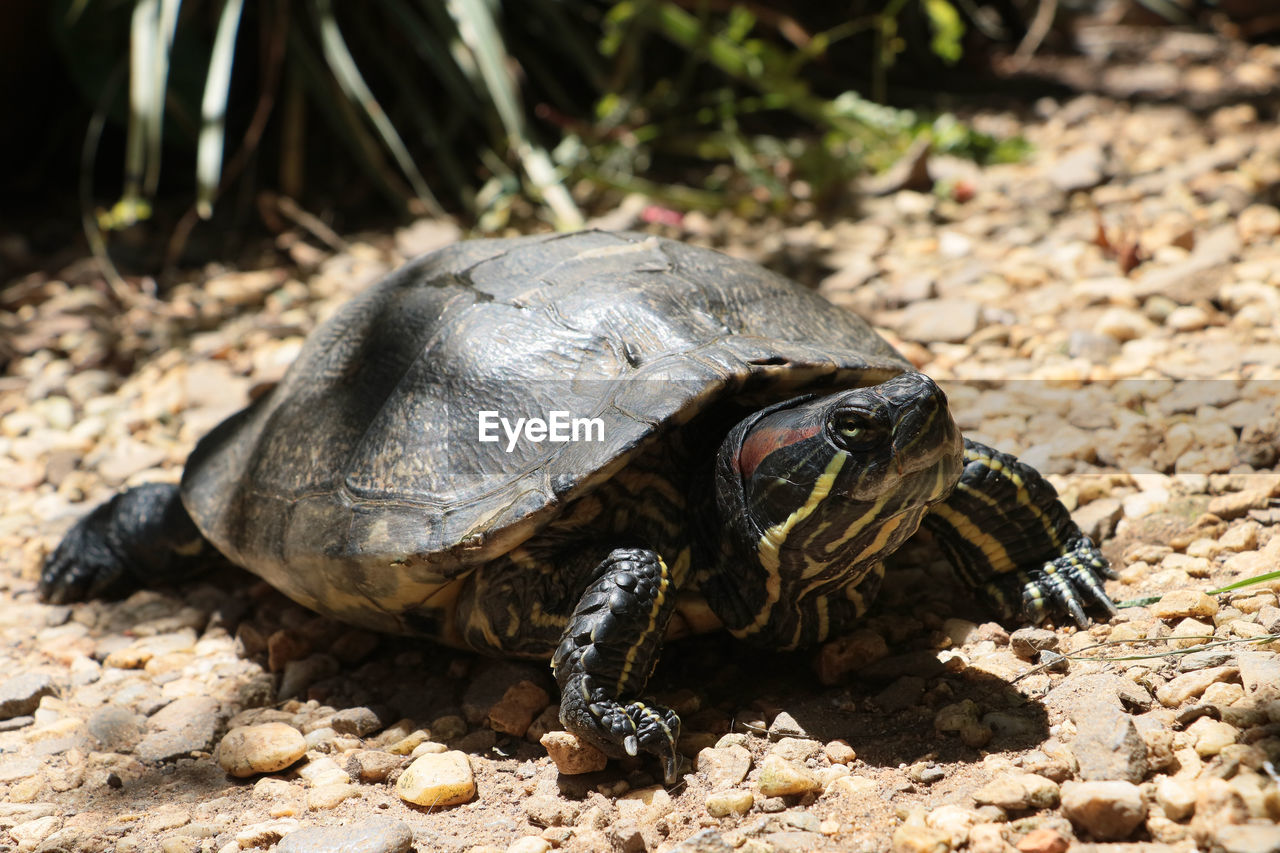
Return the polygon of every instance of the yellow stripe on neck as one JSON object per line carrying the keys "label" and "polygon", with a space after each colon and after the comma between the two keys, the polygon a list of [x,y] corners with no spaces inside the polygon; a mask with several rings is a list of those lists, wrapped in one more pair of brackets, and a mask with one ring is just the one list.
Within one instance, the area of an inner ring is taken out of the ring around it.
{"label": "yellow stripe on neck", "polygon": [[848,453],[839,450],[833,456],[814,485],[805,503],[789,515],[787,519],[767,529],[758,542],[757,553],[760,564],[766,571],[766,601],[752,624],[737,632],[740,637],[756,633],[767,623],[772,609],[780,597],[780,548],[796,525],[808,518],[829,495],[836,479],[849,457]]}

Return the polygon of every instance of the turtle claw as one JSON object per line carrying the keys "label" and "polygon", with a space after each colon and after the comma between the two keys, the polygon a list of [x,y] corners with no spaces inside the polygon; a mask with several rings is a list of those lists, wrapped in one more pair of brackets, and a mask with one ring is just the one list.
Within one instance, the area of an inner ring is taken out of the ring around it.
{"label": "turtle claw", "polygon": [[1017,608],[1011,603],[1020,602],[1021,617],[1034,624],[1040,623],[1052,612],[1068,614],[1079,628],[1087,628],[1092,621],[1084,609],[1086,605],[1096,606],[1112,616],[1118,611],[1103,587],[1102,579],[1117,577],[1095,544],[1087,537],[1082,536],[1059,556],[1031,569],[1012,573],[988,584],[987,590],[1010,616]]}
{"label": "turtle claw", "polygon": [[561,721],[567,729],[613,758],[636,757],[643,753],[655,756],[662,764],[666,784],[674,784],[678,779],[679,756],[676,750],[681,725],[677,713],[660,705],[638,700],[624,704],[609,699],[588,703],[575,701],[582,694],[571,688],[562,695]]}

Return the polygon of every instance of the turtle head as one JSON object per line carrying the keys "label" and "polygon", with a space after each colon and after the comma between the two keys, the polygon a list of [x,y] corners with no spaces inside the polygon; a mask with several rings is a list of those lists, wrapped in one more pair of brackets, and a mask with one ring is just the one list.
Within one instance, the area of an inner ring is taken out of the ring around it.
{"label": "turtle head", "polygon": [[777,597],[801,608],[803,598],[852,591],[915,531],[929,506],[947,497],[959,478],[963,463],[963,443],[940,388],[923,374],[906,373],[878,385],[789,400],[761,410],[737,425],[724,440],[717,463],[717,497],[731,552],[759,566]]}

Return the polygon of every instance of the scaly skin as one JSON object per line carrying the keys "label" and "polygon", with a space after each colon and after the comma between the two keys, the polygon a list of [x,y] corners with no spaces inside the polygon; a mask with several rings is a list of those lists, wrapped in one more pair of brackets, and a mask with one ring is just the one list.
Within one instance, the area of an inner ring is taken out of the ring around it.
{"label": "scaly skin", "polygon": [[680,722],[676,713],[652,702],[633,698],[643,689],[657,661],[663,636],[674,609],[675,593],[666,565],[656,553],[642,549],[616,549],[599,565],[573,613],[551,663],[562,692],[560,717],[566,728],[612,757],[635,756],[641,751],[657,756],[663,765],[666,784],[677,781]]}

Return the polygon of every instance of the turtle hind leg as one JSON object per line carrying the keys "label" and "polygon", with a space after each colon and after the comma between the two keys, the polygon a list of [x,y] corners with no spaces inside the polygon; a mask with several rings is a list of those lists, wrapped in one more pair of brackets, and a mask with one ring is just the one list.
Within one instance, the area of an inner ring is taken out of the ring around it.
{"label": "turtle hind leg", "polygon": [[932,508],[923,521],[966,583],[986,594],[1007,615],[1018,615],[1036,624],[1051,612],[1066,613],[1082,628],[1090,623],[1084,607],[1093,605],[1113,616],[1115,607],[1103,588],[1103,579],[1117,577],[1095,544],[1076,525],[1051,484],[1037,471],[1014,457],[965,439],[965,466],[958,484],[946,500]]}
{"label": "turtle hind leg", "polygon": [[674,610],[676,590],[666,565],[655,552],[643,549],[616,549],[598,566],[571,617],[553,657],[552,667],[562,692],[560,719],[567,729],[613,757],[635,756],[642,751],[656,756],[663,763],[665,782],[672,785],[677,779],[680,720],[673,711],[651,702],[635,698],[643,689],[657,661],[666,626]]}
{"label": "turtle hind leg", "polygon": [[44,564],[39,583],[40,597],[54,604],[100,597],[120,597],[136,588],[185,580],[221,560],[215,548],[201,535],[182,503],[177,484],[146,484],[120,493],[85,516],[70,530]]}

